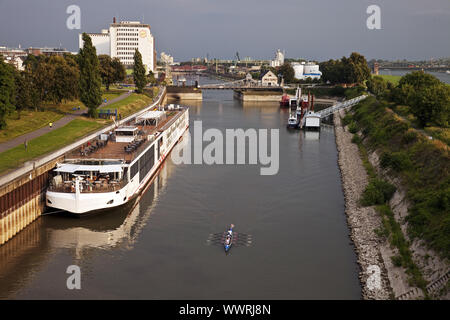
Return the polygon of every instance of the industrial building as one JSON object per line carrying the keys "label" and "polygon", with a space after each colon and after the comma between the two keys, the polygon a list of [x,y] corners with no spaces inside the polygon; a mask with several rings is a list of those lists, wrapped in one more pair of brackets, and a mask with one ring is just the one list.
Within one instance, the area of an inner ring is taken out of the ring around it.
{"label": "industrial building", "polygon": [[294,76],[295,78],[300,80],[304,80],[308,78],[315,79],[320,79],[322,74],[322,73],[319,69],[319,65],[316,64],[312,62],[304,62],[300,63],[292,63],[292,67],[293,67],[295,73]]}
{"label": "industrial building", "polygon": [[[155,72],[156,66],[156,54],[154,38],[150,30],[150,25],[141,23],[140,21],[123,21],[116,23],[115,17],[109,29],[104,29],[99,33],[87,33],[91,38],[93,44],[96,48],[98,55],[103,54],[110,55],[112,59],[116,57],[126,66],[130,66],[134,64],[134,57],[135,49],[138,49],[142,57],[142,61],[146,69],[147,74],[150,71]],[[82,48],[83,46],[82,34],[79,34],[79,47]]]}
{"label": "industrial building", "polygon": [[273,67],[279,67],[283,65],[284,63],[284,61],[285,53],[278,49],[275,54],[275,59],[270,61],[270,66]]}

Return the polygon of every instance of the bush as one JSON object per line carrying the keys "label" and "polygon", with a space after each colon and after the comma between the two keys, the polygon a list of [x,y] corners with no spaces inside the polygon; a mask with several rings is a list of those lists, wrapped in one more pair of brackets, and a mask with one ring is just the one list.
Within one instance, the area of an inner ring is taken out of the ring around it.
{"label": "bush", "polygon": [[391,199],[396,190],[396,187],[389,183],[383,180],[375,178],[370,180],[370,181],[362,195],[361,200],[361,204],[364,206],[380,205],[385,203]]}
{"label": "bush", "polygon": [[351,122],[353,123],[350,123],[349,128],[349,132],[353,134],[357,133],[358,132],[358,128],[355,122]]}
{"label": "bush", "polygon": [[398,172],[405,170],[406,170],[412,167],[412,163],[409,157],[406,153],[407,152],[395,152],[391,153],[389,152],[385,152],[381,155],[380,164],[383,168],[385,168],[389,167]]}
{"label": "bush", "polygon": [[354,134],[352,138],[351,142],[357,144],[361,143],[361,139],[359,135],[355,134]]}
{"label": "bush", "polygon": [[389,231],[386,227],[382,226],[379,228],[374,229],[375,234],[379,237],[383,239],[386,239],[389,235]]}
{"label": "bush", "polygon": [[342,117],[342,125],[345,126],[349,125],[353,120],[352,115],[351,113],[347,113],[343,119]]}
{"label": "bush", "polygon": [[403,261],[402,257],[397,255],[398,256],[395,256],[391,257],[392,263],[393,261],[394,266],[399,267],[403,266],[402,265],[402,259]]}
{"label": "bush", "polygon": [[410,130],[405,133],[402,138],[402,143],[404,144],[408,144],[416,142],[418,137],[416,132],[412,130]]}

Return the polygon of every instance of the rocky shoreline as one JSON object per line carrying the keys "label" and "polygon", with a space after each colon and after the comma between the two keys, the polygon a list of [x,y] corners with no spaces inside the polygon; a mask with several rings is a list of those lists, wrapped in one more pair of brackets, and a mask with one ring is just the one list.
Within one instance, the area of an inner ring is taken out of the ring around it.
{"label": "rocky shoreline", "polygon": [[359,200],[369,181],[369,179],[360,157],[357,145],[351,142],[352,134],[346,130],[341,124],[341,116],[343,117],[345,111],[342,110],[334,114],[334,122],[336,143],[338,152],[338,162],[340,169],[345,200],[347,222],[351,232],[350,236],[355,246],[355,250],[357,254],[357,261],[360,267],[360,272],[359,277],[362,287],[362,299],[370,299],[383,300],[392,298],[393,292],[390,285],[388,274],[383,261],[382,252],[383,243],[376,234],[374,230],[381,227],[381,218],[373,207],[363,207],[359,205]]}
{"label": "rocky shoreline", "polygon": [[[374,231],[381,227],[382,221],[380,216],[373,207],[363,207],[359,205],[359,200],[369,181],[368,175],[361,159],[358,146],[351,142],[353,135],[342,125],[341,120],[345,115],[345,111],[341,110],[334,113],[334,123],[336,143],[338,152],[338,162],[340,169],[346,209],[347,222],[351,232],[350,236],[354,244],[360,271],[359,278],[361,282],[363,299],[398,299],[403,300],[422,299],[426,296],[421,289],[411,286],[404,268],[394,266],[391,257],[398,255],[398,249],[390,245],[388,239],[381,239]],[[412,240],[408,238],[406,230],[407,226],[404,219],[407,214],[409,205],[406,194],[399,181],[388,176],[384,171],[380,169],[378,156],[376,152],[368,153],[369,161],[381,176],[396,186],[397,190],[389,203],[394,213],[396,219],[400,224],[404,235],[411,244],[411,249],[415,263],[419,266],[425,278],[428,282],[427,289],[432,298],[449,300],[450,292],[440,292],[447,284],[450,278],[450,272],[447,261],[440,259],[435,252],[426,248],[422,241],[416,239]],[[374,285],[373,279],[378,279],[378,284]]]}

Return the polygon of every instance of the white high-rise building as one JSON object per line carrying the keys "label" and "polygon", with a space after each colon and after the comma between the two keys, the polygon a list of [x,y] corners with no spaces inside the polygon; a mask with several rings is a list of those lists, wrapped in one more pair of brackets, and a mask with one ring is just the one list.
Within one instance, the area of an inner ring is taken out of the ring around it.
{"label": "white high-rise building", "polygon": [[[137,48],[142,56],[142,61],[146,69],[147,74],[150,71],[155,72],[156,62],[156,54],[154,38],[150,31],[150,25],[146,24],[142,24],[138,21],[122,21],[116,24],[115,17],[109,29],[102,30],[101,33],[87,33],[91,38],[93,44],[96,48],[97,54],[106,54],[111,56],[111,58],[117,57],[125,65],[134,65],[134,57],[135,49]],[[83,46],[82,34],[79,34],[79,47],[82,48]]]}

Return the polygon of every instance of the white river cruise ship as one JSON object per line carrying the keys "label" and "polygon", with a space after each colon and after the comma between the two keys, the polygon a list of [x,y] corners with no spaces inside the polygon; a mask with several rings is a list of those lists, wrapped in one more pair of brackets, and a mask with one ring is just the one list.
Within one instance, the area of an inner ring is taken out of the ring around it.
{"label": "white river cruise ship", "polygon": [[52,177],[46,195],[46,206],[66,211],[79,215],[96,212],[121,206],[133,200],[144,188],[151,179],[174,146],[180,139],[189,126],[189,115],[188,108],[180,106],[170,105],[159,110],[147,111],[126,124],[106,134],[102,134],[96,139],[84,144],[66,156],[66,160],[58,165],[52,172]]}

